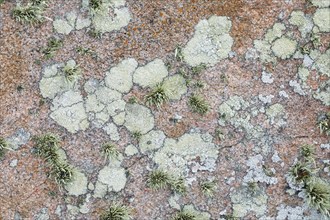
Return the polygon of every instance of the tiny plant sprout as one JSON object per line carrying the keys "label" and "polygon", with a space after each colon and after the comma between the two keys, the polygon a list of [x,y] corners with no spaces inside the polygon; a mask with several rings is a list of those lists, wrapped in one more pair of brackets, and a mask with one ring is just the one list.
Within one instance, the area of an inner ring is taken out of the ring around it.
{"label": "tiny plant sprout", "polygon": [[200,186],[202,193],[208,197],[213,197],[214,195],[214,193],[216,189],[216,182],[214,181],[206,181],[202,183],[201,182]]}
{"label": "tiny plant sprout", "polygon": [[63,69],[64,74],[67,81],[72,82],[76,80],[81,74],[81,72],[78,65],[76,65],[72,66],[67,64]]}
{"label": "tiny plant sprout", "polygon": [[143,134],[139,131],[133,131],[132,134],[133,139],[136,139],[134,140],[139,141],[141,139],[142,135]]}
{"label": "tiny plant sprout", "polygon": [[107,143],[103,144],[101,148],[101,153],[106,157],[104,158],[109,160],[118,158],[119,154],[119,152],[117,148],[114,144],[110,143]]}
{"label": "tiny plant sprout", "polygon": [[129,209],[125,206],[121,204],[115,203],[111,205],[108,210],[101,214],[100,219],[101,220],[127,220],[131,219],[130,213]]}
{"label": "tiny plant sprout", "polygon": [[207,65],[206,67],[206,64],[203,63],[197,66],[192,67],[191,70],[194,76],[195,75],[199,75],[202,71],[206,69]]}
{"label": "tiny plant sprout", "polygon": [[330,112],[326,113],[323,113],[319,116],[317,121],[319,129],[321,134],[325,133],[326,135],[330,136]]}
{"label": "tiny plant sprout", "polygon": [[248,182],[248,187],[249,193],[250,191],[252,195],[255,195],[257,192],[259,188],[258,183],[259,182],[250,181],[252,182]]}
{"label": "tiny plant sprout", "polygon": [[158,84],[150,93],[146,95],[145,100],[147,105],[150,106],[155,106],[158,108],[160,108],[165,102],[169,100],[168,96],[165,91],[162,85],[160,84]]}
{"label": "tiny plant sprout", "polygon": [[12,150],[12,149],[8,147],[8,144],[6,140],[2,137],[0,137],[0,160],[3,156],[4,157],[6,150]]}
{"label": "tiny plant sprout", "polygon": [[178,45],[177,45],[175,49],[174,56],[178,62],[179,61],[182,62],[184,58],[183,52],[182,51],[182,47]]}
{"label": "tiny plant sprout", "polygon": [[101,10],[102,8],[102,0],[90,0],[89,2],[89,6],[91,10],[95,12]]}
{"label": "tiny plant sprout", "polygon": [[206,102],[203,98],[199,96],[194,95],[190,97],[188,103],[189,107],[191,108],[193,112],[199,113],[200,115],[204,115],[208,112],[209,108],[207,103]]}
{"label": "tiny plant sprout", "polygon": [[129,98],[128,101],[129,104],[136,104],[138,101],[136,97],[134,96],[133,96]]}
{"label": "tiny plant sprout", "polygon": [[169,187],[168,186],[170,182],[170,177],[165,171],[159,170],[154,170],[153,172],[152,170],[148,177],[147,182],[148,187],[149,187],[155,190],[163,189],[167,187]]}

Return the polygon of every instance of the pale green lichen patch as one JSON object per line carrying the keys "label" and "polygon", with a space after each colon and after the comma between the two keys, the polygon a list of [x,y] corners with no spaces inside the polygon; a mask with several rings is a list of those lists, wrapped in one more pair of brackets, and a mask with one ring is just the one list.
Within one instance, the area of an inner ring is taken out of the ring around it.
{"label": "pale green lichen patch", "polygon": [[147,107],[137,104],[126,104],[125,112],[126,112],[124,125],[128,130],[132,132],[139,131],[143,134],[144,134],[150,131],[154,126],[154,117],[151,112]]}
{"label": "pale green lichen patch", "polygon": [[275,104],[270,106],[266,110],[266,115],[268,116],[268,120],[269,118],[271,124],[276,124],[280,126],[285,125],[286,123],[285,118],[286,120],[286,114],[284,106],[278,103]]}
{"label": "pale green lichen patch", "polygon": [[319,7],[325,7],[323,8],[330,7],[330,1],[326,0],[311,0],[312,4]]}
{"label": "pale green lichen patch", "polygon": [[221,104],[218,109],[219,115],[220,116],[218,122],[220,126],[224,126],[228,123],[232,125],[237,128],[242,128],[246,131],[249,138],[254,137],[256,138],[261,136],[261,127],[259,126],[255,126],[250,123],[251,115],[247,113],[240,113],[241,111],[246,110],[249,106],[250,104],[241,97],[237,96],[232,96],[226,101]]}
{"label": "pale green lichen patch", "polygon": [[251,213],[255,213],[256,217],[259,218],[265,215],[267,211],[267,201],[268,197],[267,194],[262,191],[258,191],[257,193],[253,194],[249,191],[247,187],[243,187],[234,191],[230,194],[231,200],[233,204],[233,217],[238,218],[244,218],[247,214]]}
{"label": "pale green lichen patch", "polygon": [[147,65],[137,68],[133,76],[133,82],[143,87],[153,87],[162,82],[164,78],[168,75],[168,72],[166,67],[163,61],[159,59],[155,59],[154,61],[148,63]]}
{"label": "pale green lichen patch", "polygon": [[[49,67],[46,67],[44,71],[43,76],[39,84],[41,93],[44,98],[48,98],[53,99],[50,117],[54,120],[60,125],[66,128],[70,132],[74,133],[80,130],[84,130],[89,127],[89,122],[87,120],[87,115],[83,103],[83,99],[79,91],[79,84],[75,81],[70,82],[67,80],[63,71],[64,64],[56,64]],[[69,60],[65,66],[76,65],[75,61]]]}
{"label": "pale green lichen patch", "polygon": [[[123,61],[115,67],[111,68],[106,77],[106,81],[100,81],[91,79],[85,83],[84,88],[87,93],[87,97],[83,99],[78,86],[77,80],[69,81],[65,78],[64,67],[77,66],[73,60],[68,61],[66,65],[62,64],[58,64],[45,68],[43,76],[40,82],[40,89],[43,97],[53,99],[51,109],[50,117],[54,119],[60,125],[68,129],[68,131],[74,133],[80,130],[84,130],[88,128],[90,123],[98,127],[103,126],[112,116],[117,124],[123,124],[125,120],[125,108],[126,104],[122,97],[122,92],[129,92],[132,86],[132,75],[137,66],[137,62],[133,59],[128,59]],[[119,140],[120,137],[114,124],[109,124],[104,127],[105,132],[109,134],[112,140]]]}
{"label": "pale green lichen patch", "polygon": [[62,107],[55,110],[50,114],[50,117],[54,120],[60,125],[66,128],[69,132],[74,133],[75,133],[80,130],[85,130],[89,127],[89,123],[87,120],[87,115],[84,108],[83,103],[78,103],[68,107]]}
{"label": "pale green lichen patch", "polygon": [[269,42],[270,43],[272,42],[277,38],[281,37],[283,34],[283,30],[284,32],[285,28],[284,24],[280,23],[275,23],[271,29],[267,30],[267,33],[265,35],[265,40]]}
{"label": "pale green lichen patch", "polygon": [[314,68],[318,70],[321,73],[329,77],[330,77],[330,61],[329,63],[330,57],[330,49],[328,49],[325,53],[321,54],[318,55],[315,59],[315,63],[312,68]]}
{"label": "pale green lichen patch", "polygon": [[105,82],[108,87],[112,89],[116,90],[122,93],[126,93],[130,91],[131,87],[133,86],[132,77],[133,73],[137,67],[139,65],[138,64],[135,59],[130,58],[125,60],[124,60],[116,66],[112,68],[111,69],[107,74],[105,78]]}
{"label": "pale green lichen patch", "polygon": [[[268,184],[275,184],[278,182],[276,177],[271,176],[270,177],[266,171],[265,173],[264,163],[262,155],[258,154],[257,155],[250,157],[247,162],[247,165],[249,168],[246,175],[244,176],[243,183],[246,185],[251,182],[264,182]],[[273,174],[275,174],[275,169],[270,169]]]}
{"label": "pale green lichen patch", "polygon": [[276,56],[282,59],[286,59],[292,56],[296,50],[297,46],[297,42],[287,37],[283,37],[274,41],[272,48],[272,50]]}
{"label": "pale green lichen patch", "polygon": [[69,195],[78,196],[87,193],[87,182],[88,182],[87,178],[83,172],[76,170],[74,172],[74,176],[73,181],[64,186],[66,190],[67,190]]}
{"label": "pale green lichen patch", "polygon": [[84,10],[88,9],[90,13],[88,17],[81,17],[74,12],[70,12],[66,14],[65,18],[58,18],[53,22],[53,26],[56,32],[67,35],[74,30],[80,30],[84,28],[88,27],[92,24],[96,32],[104,33],[106,32],[110,32],[115,30],[119,30],[123,27],[127,26],[130,20],[131,20],[131,16],[128,7],[125,7],[126,1],[124,0],[117,1],[109,0],[102,0],[102,5],[99,10],[89,9],[89,1],[84,0],[82,3],[82,9]]}
{"label": "pale green lichen patch", "polygon": [[164,142],[164,146],[155,153],[153,160],[158,164],[161,169],[167,170],[171,170],[171,172],[179,174],[183,174],[189,171],[188,164],[198,157],[200,158],[199,170],[206,170],[213,171],[215,168],[215,162],[218,156],[218,149],[214,143],[212,143],[212,136],[206,134],[209,138],[203,138],[200,133],[190,133],[182,135],[177,141],[176,139],[166,138]]}
{"label": "pale green lichen patch", "polygon": [[[42,73],[42,78],[39,84],[41,94],[44,98],[48,98],[52,99],[57,95],[66,91],[73,90],[77,91],[79,88],[79,84],[75,82],[68,82],[62,69],[65,65],[62,63],[58,64],[55,64],[51,66],[45,68],[43,74]],[[71,60],[72,61],[68,61],[69,64],[75,61]]]}
{"label": "pale green lichen patch", "polygon": [[209,213],[200,211],[196,209],[193,205],[185,205],[182,210],[185,213],[189,213],[196,217],[193,219],[200,220],[209,220],[211,219],[211,215]]}
{"label": "pale green lichen patch", "polygon": [[227,17],[217,16],[213,16],[206,20],[202,20],[196,25],[194,37],[189,41],[183,50],[184,59],[188,64],[192,66],[196,66],[202,64],[214,65],[223,59],[227,58],[233,44],[233,38],[229,34],[232,25],[230,19]]}
{"label": "pale green lichen patch", "polygon": [[312,31],[313,27],[313,23],[310,17],[308,17],[303,13],[305,12],[299,11],[293,11],[291,14],[291,19],[290,17],[289,22],[293,25],[299,26],[298,27],[298,28],[302,35],[302,37],[306,37],[308,33],[309,33]]}
{"label": "pale green lichen patch", "polygon": [[94,26],[96,31],[99,31],[103,33],[106,32],[110,32],[115,30],[119,30],[123,27],[127,26],[131,18],[128,7],[115,8],[113,9],[113,13],[117,16],[113,17],[108,15],[108,13],[110,9],[110,7],[108,6],[105,13],[96,13],[93,18],[92,22]]}
{"label": "pale green lichen patch", "polygon": [[122,159],[122,155],[120,155],[119,160],[112,161],[111,164],[108,165],[101,169],[98,175],[98,179],[95,185],[94,193],[94,197],[99,197],[101,198],[106,195],[107,192],[120,192],[125,187],[127,179],[125,169],[121,167],[120,166],[121,161]]}
{"label": "pale green lichen patch", "polygon": [[70,12],[66,14],[65,18],[62,19],[58,18],[53,22],[53,26],[56,32],[62,34],[66,35],[70,33],[72,31],[76,29],[77,30],[83,29],[84,28],[90,26],[91,22],[92,21],[88,18],[81,18],[74,12]]}
{"label": "pale green lichen patch", "polygon": [[56,19],[53,23],[53,26],[56,31],[57,32],[61,34],[65,34],[66,35],[70,33],[74,28],[74,27],[70,25],[68,21],[60,19]]}
{"label": "pale green lichen patch", "polygon": [[318,8],[314,14],[313,19],[314,22],[318,27],[321,32],[330,32],[330,8]]}
{"label": "pale green lichen patch", "polygon": [[165,92],[168,96],[169,99],[175,100],[179,100],[181,97],[183,95],[187,93],[187,88],[185,79],[181,76],[181,75],[177,74],[164,79],[163,83],[163,87],[165,91]]}
{"label": "pale green lichen patch", "polygon": [[165,139],[165,135],[162,131],[158,130],[153,130],[144,135],[142,135],[139,141],[139,147],[141,151],[141,153],[145,153],[154,151],[162,147],[163,144]]}

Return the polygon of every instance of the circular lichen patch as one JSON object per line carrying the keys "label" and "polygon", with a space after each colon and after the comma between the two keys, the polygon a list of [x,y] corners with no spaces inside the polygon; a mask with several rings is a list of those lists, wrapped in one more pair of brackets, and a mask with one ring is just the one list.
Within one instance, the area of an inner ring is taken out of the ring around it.
{"label": "circular lichen patch", "polygon": [[278,39],[273,43],[272,50],[274,52],[275,56],[280,57],[278,58],[284,59],[288,58],[292,56],[296,50],[297,44],[297,42],[287,37],[283,37]]}

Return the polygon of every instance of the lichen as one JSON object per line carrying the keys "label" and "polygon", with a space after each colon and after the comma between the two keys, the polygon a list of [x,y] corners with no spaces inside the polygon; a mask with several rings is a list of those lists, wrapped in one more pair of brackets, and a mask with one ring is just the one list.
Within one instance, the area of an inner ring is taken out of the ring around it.
{"label": "lichen", "polygon": [[193,37],[187,44],[183,49],[183,53],[184,59],[189,65],[193,66],[197,66],[203,63],[210,65],[214,65],[221,60],[227,58],[233,44],[233,38],[229,34],[232,25],[230,19],[227,17],[217,16],[213,16],[206,20],[202,20],[196,25],[195,29],[195,33]]}

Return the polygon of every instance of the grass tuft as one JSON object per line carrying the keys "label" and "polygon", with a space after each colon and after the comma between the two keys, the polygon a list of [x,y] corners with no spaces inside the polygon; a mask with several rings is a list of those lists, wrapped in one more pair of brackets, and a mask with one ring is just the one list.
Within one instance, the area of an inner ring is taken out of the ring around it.
{"label": "grass tuft", "polygon": [[128,208],[126,206],[119,204],[113,203],[108,210],[103,213],[100,217],[100,220],[127,220],[131,219],[130,213]]}
{"label": "grass tuft", "polygon": [[25,6],[21,6],[19,5],[17,6],[13,9],[12,14],[13,18],[18,22],[22,23],[23,24],[28,24],[32,25],[39,24],[44,21],[43,12],[43,7],[39,5],[29,4]]}
{"label": "grass tuft", "polygon": [[330,184],[326,182],[319,178],[315,178],[308,182],[305,189],[306,197],[308,204],[316,209],[322,214],[325,216],[330,217]]}
{"label": "grass tuft", "polygon": [[149,106],[155,106],[158,108],[160,108],[165,102],[169,100],[168,96],[165,92],[165,91],[161,84],[158,84],[153,90],[152,92],[151,92],[145,97],[146,103]]}
{"label": "grass tuft", "polygon": [[174,220],[194,220],[198,219],[195,217],[197,216],[192,213],[187,211],[180,211],[171,219]]}
{"label": "grass tuft", "polygon": [[173,178],[173,176],[170,180],[169,184],[172,191],[176,192],[174,193],[185,194],[187,191],[187,189],[185,185],[184,179],[181,177],[177,178]]}
{"label": "grass tuft", "polygon": [[149,175],[147,181],[147,185],[151,188],[155,190],[167,188],[171,180],[169,174],[166,172],[162,170],[153,170]]}
{"label": "grass tuft", "polygon": [[213,197],[216,189],[216,182],[214,181],[208,181],[201,183],[201,185],[200,185],[202,193],[208,197]]}
{"label": "grass tuft", "polygon": [[48,59],[52,58],[55,54],[55,52],[63,46],[63,41],[59,39],[57,39],[53,37],[52,38],[51,37],[47,43],[47,47],[43,49],[42,53],[43,53],[46,59]]}
{"label": "grass tuft", "polygon": [[196,112],[200,114],[200,115],[204,115],[208,112],[209,108],[208,104],[206,102],[203,98],[199,96],[194,95],[190,97],[188,103],[189,107],[191,108],[193,112]]}
{"label": "grass tuft", "polygon": [[310,180],[314,172],[314,171],[309,163],[299,161],[289,170],[289,174],[297,184],[305,183]]}
{"label": "grass tuft", "polygon": [[56,135],[49,133],[42,135],[34,138],[35,144],[35,153],[39,156],[43,157],[46,161],[53,165],[57,163],[59,158],[58,153],[57,154],[59,148],[58,145],[60,141],[59,137]]}
{"label": "grass tuft", "polygon": [[54,165],[51,171],[50,176],[54,178],[55,182],[60,185],[65,185],[72,181],[73,179],[73,168],[69,165],[65,163],[57,162],[56,165]]}
{"label": "grass tuft", "polygon": [[59,148],[60,139],[58,136],[51,133],[48,133],[43,135],[37,136],[33,138],[35,143],[35,153],[39,156],[44,158],[48,163],[50,167],[50,177],[52,177],[55,181],[55,182],[61,186],[65,185],[73,180],[73,168],[68,164],[64,161],[60,161],[60,157],[58,152]]}
{"label": "grass tuft", "polygon": [[101,153],[104,155],[106,159],[110,160],[118,158],[119,154],[119,152],[117,148],[114,144],[110,143],[106,143],[102,145],[101,149]]}

